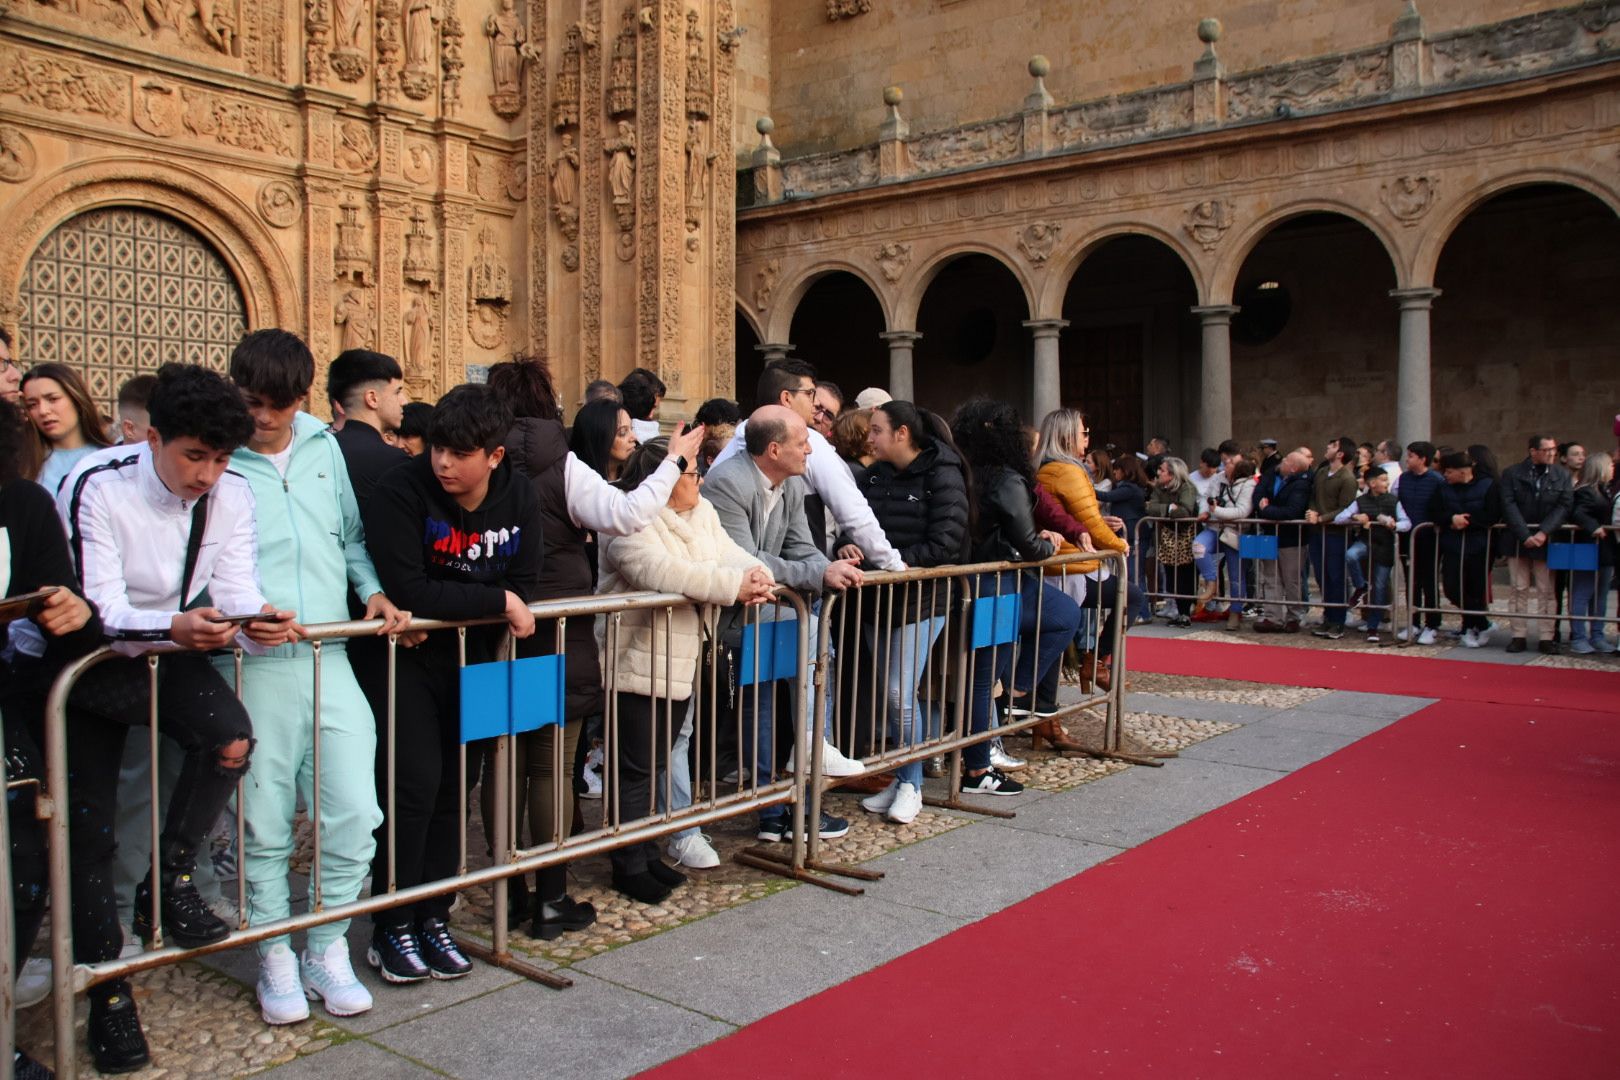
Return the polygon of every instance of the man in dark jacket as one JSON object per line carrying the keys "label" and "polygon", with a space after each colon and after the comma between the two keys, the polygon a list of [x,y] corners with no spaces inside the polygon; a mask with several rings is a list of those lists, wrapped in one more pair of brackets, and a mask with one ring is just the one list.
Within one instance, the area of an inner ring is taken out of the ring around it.
{"label": "man in dark jacket", "polygon": [[[1446,482],[1435,468],[1436,448],[1430,441],[1416,441],[1407,446],[1406,471],[1402,476],[1397,494],[1400,505],[1412,524],[1410,553],[1403,547],[1402,554],[1403,570],[1411,584],[1412,624],[1397,633],[1398,640],[1433,646],[1442,620],[1439,610],[1437,548],[1438,529],[1442,527],[1431,515],[1433,495]],[[1420,620],[1419,611],[1427,611]]]}
{"label": "man in dark jacket", "polygon": [[[1502,520],[1506,523],[1510,537],[1506,550],[1512,581],[1513,598],[1511,622],[1512,636],[1508,651],[1519,652],[1526,648],[1528,614],[1537,611],[1546,616],[1556,613],[1552,575],[1547,562],[1547,543],[1568,520],[1573,501],[1573,489],[1568,471],[1557,464],[1558,444],[1553,437],[1535,435],[1529,439],[1527,459],[1504,470],[1501,480]],[[1543,633],[1540,643],[1542,653],[1557,654],[1559,644]],[[1533,579],[1535,596],[1531,595]]]}
{"label": "man in dark jacket", "polygon": [[1256,632],[1297,632],[1306,609],[1302,603],[1301,581],[1303,562],[1302,529],[1298,522],[1303,520],[1310,501],[1312,486],[1309,451],[1299,448],[1287,454],[1263,486],[1257,485],[1251,516],[1275,522],[1295,522],[1260,528],[1276,536],[1278,547],[1277,560],[1259,560],[1260,599],[1267,602],[1263,617],[1255,623]]}
{"label": "man in dark jacket", "polygon": [[347,349],[329,366],[327,395],[342,411],[345,423],[333,431],[344,456],[357,502],[363,514],[380,475],[410,457],[405,451],[384,441],[384,433],[399,428],[407,398],[399,365],[393,357],[363,349]]}

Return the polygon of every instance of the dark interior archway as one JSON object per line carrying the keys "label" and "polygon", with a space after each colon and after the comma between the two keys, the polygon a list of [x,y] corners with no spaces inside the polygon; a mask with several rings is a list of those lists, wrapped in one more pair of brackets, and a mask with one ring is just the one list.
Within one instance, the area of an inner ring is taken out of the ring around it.
{"label": "dark interior archway", "polygon": [[788,340],[795,346],[791,355],[814,364],[819,378],[839,384],[848,405],[863,387],[888,384],[888,348],[879,335],[886,329],[881,303],[866,282],[848,271],[832,271],[816,279],[806,291],[794,311]]}
{"label": "dark interior archway", "polygon": [[[763,359],[757,348],[761,342],[751,322],[739,308],[735,315],[735,378],[734,397],[746,412],[754,407],[755,388],[763,366]],[[717,392],[725,393],[728,388],[718,387]]]}
{"label": "dark interior archway", "polygon": [[1487,200],[1461,221],[1447,241],[1437,265],[1435,284],[1441,291],[1431,315],[1432,431],[1436,444],[1492,446],[1503,464],[1522,458],[1529,434],[1546,434],[1595,449],[1614,449],[1612,425],[1620,398],[1620,366],[1615,359],[1620,323],[1620,218],[1594,196],[1567,186],[1544,184],[1513,189]]}
{"label": "dark interior archway", "polygon": [[917,403],[948,416],[962,401],[977,395],[989,395],[1012,402],[1028,417],[1032,388],[1031,339],[1022,323],[1030,318],[1024,291],[1011,270],[993,256],[977,253],[960,256],[943,267],[927,288],[919,307],[917,329],[922,335],[915,345],[913,376]]}
{"label": "dark interior archway", "polygon": [[1087,255],[1072,278],[1065,294],[1062,317],[1071,324],[1061,334],[1061,400],[1065,406],[1082,409],[1089,418],[1094,446],[1114,445],[1118,450],[1139,450],[1151,435],[1162,435],[1178,450],[1195,422],[1200,325],[1189,310],[1198,302],[1195,281],[1180,257],[1164,243],[1146,236],[1128,235],[1108,239]]}

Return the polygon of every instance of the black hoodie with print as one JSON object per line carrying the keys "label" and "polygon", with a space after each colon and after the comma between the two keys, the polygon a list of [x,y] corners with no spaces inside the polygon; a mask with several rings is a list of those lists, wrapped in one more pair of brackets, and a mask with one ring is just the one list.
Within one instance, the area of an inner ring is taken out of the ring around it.
{"label": "black hoodie with print", "polygon": [[[398,607],[422,618],[458,620],[498,617],[504,612],[507,590],[532,603],[537,597],[542,556],[542,517],[529,483],[503,461],[492,473],[486,498],[476,510],[466,510],[443,489],[433,472],[431,454],[423,454],[389,471],[380,480],[364,512],[367,546],[385,592]],[[469,645],[479,638],[485,659],[497,633],[469,635]],[[453,648],[454,635],[432,634],[430,643]]]}

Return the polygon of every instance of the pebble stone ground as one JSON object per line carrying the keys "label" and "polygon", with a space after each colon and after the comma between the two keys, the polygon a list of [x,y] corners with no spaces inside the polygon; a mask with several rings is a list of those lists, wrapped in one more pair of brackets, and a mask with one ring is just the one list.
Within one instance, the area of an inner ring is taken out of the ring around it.
{"label": "pebble stone ground", "polygon": [[[601,917],[593,929],[548,943],[515,933],[513,949],[574,978],[575,988],[557,993],[485,966],[465,980],[401,988],[379,986],[367,970],[379,1006],[366,1016],[339,1021],[316,1011],[306,1023],[271,1029],[261,1023],[253,996],[254,958],[247,949],[144,974],[136,979],[136,992],[153,1051],[154,1066],[134,1075],[143,1079],[267,1074],[280,1080],[342,1072],[350,1080],[368,1076],[505,1076],[530,1067],[564,1068],[570,1076],[624,1076],[683,1052],[987,914],[1300,767],[1428,703],[1420,699],[1384,698],[1236,681],[1133,672],[1128,681],[1127,749],[1182,752],[1159,770],[1030,748],[1028,739],[1009,739],[1009,750],[1031,763],[1021,776],[1031,790],[1005,807],[1020,813],[1008,823],[948,810],[926,809],[909,826],[895,826],[860,811],[854,795],[831,793],[828,809],[851,820],[849,836],[825,845],[828,861],[873,864],[889,875],[860,898],[842,897],[738,865],[729,856],[754,842],[748,818],[719,823],[709,832],[724,860],[655,907],[628,901],[609,888],[606,859],[586,859],[572,869],[572,894],[596,904]],[[1619,670],[1616,659],[1504,653],[1442,646],[1385,650],[1390,656],[1423,655]],[[1323,648],[1369,648],[1361,641],[1143,626],[1135,634]],[[48,1007],[19,1014],[19,1044],[45,1059],[53,1052]],[[460,930],[487,933],[490,898],[471,889],[454,916]],[[489,1039],[486,1025],[522,1017],[523,1037]],[[1101,721],[1083,716],[1069,720],[1071,734],[1095,741]],[[962,885],[985,866],[993,867],[998,886]],[[367,928],[357,924],[349,934],[358,962]]]}

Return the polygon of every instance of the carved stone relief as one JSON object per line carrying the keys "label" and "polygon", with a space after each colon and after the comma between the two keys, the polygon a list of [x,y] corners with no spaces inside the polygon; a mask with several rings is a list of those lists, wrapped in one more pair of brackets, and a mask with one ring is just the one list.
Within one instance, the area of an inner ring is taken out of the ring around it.
{"label": "carved stone relief", "polygon": [[756,310],[763,311],[769,306],[781,272],[781,259],[773,258],[763,263],[755,273],[754,303]]}
{"label": "carved stone relief", "polygon": [[434,369],[434,341],[432,296],[425,290],[412,290],[408,304],[402,316],[402,337],[404,345],[404,365],[407,376],[420,380],[429,379]]}
{"label": "carved stone relief", "polygon": [[617,252],[620,259],[627,261],[634,255],[636,211],[635,203],[637,138],[634,123],[620,119],[616,126],[617,135],[605,143],[604,152],[609,158],[607,179],[619,231]]}
{"label": "carved stone relief", "polygon": [[290,182],[283,180],[269,180],[262,185],[256,201],[260,216],[269,224],[277,228],[288,228],[297,221],[300,213],[300,205],[296,190]]}
{"label": "carved stone relief", "polygon": [[1231,204],[1222,200],[1204,200],[1190,207],[1185,215],[1184,231],[1207,252],[1213,252],[1232,224]]}
{"label": "carved stone relief", "polygon": [[334,272],[337,279],[351,278],[357,284],[364,284],[370,271],[370,251],[366,241],[365,225],[360,216],[360,206],[347,196],[339,208],[339,219],[336,227],[337,235],[334,251]]}
{"label": "carved stone relief", "polygon": [[1391,181],[1387,181],[1380,187],[1380,198],[1384,206],[1406,227],[1413,227],[1427,214],[1434,204],[1438,191],[1438,180],[1428,176],[1403,175]]}
{"label": "carved stone relief", "polygon": [[405,236],[405,253],[403,265],[403,280],[409,283],[431,287],[436,277],[436,264],[434,258],[433,236],[430,230],[427,209],[418,203],[411,210],[410,223]]}
{"label": "carved stone relief", "polygon": [[339,328],[339,350],[375,348],[372,289],[339,286],[337,291],[341,294],[333,305],[333,323]]}
{"label": "carved stone relief", "polygon": [[441,88],[441,108],[445,117],[452,118],[459,116],[461,103],[461,73],[465,64],[462,50],[465,32],[456,10],[456,0],[447,0],[447,6],[440,32],[440,60],[442,73]]}
{"label": "carved stone relief", "polygon": [[[94,32],[101,36],[109,31],[122,35],[131,34],[166,49],[177,47],[208,52],[232,58],[242,56],[241,41],[244,31],[240,0],[121,0],[117,3],[87,4],[80,0],[69,0],[61,4],[41,3],[45,7],[52,8],[81,22],[93,24]],[[254,15],[249,5],[248,16]]]}
{"label": "carved stone relief", "polygon": [[1018,247],[1030,263],[1039,266],[1044,265],[1052,253],[1060,237],[1063,225],[1053,222],[1037,221],[1017,231],[1016,240]]}
{"label": "carved stone relief", "polygon": [[703,208],[707,204],[710,170],[718,154],[709,150],[706,137],[706,124],[700,119],[690,119],[688,123],[685,145],[686,161],[686,200],[687,222],[689,229],[696,229],[700,222]]}
{"label": "carved stone relief", "polygon": [[1229,121],[1320,109],[1353,99],[1387,93],[1393,85],[1393,74],[1387,48],[1380,48],[1279,66],[1228,80],[1226,87],[1226,117]]}
{"label": "carved stone relief", "polygon": [[492,350],[501,348],[505,342],[508,313],[504,307],[499,308],[488,304],[473,304],[469,313],[468,333],[474,342],[483,348]]}
{"label": "carved stone relief", "polygon": [[867,13],[871,10],[871,0],[826,0],[827,21],[834,21],[851,18]]}
{"label": "carved stone relief", "polygon": [[434,153],[431,144],[424,141],[408,141],[405,146],[402,168],[402,173],[407,180],[417,185],[427,185],[434,179]]}
{"label": "carved stone relief", "polygon": [[576,241],[578,234],[579,209],[578,202],[580,156],[572,134],[564,132],[560,138],[561,146],[550,167],[550,188],[552,209],[563,235],[571,242]]}
{"label": "carved stone relief", "polygon": [[291,158],[296,156],[294,120],[291,115],[275,112],[267,108],[184,86],[179,95],[184,100],[183,127],[192,135],[211,138],[220,145]]}
{"label": "carved stone relief", "polygon": [[711,114],[713,102],[705,38],[699,26],[699,14],[693,10],[687,10],[686,18],[686,109],[689,116],[707,119]]}
{"label": "carved stone relief", "polygon": [[505,172],[505,194],[508,199],[514,202],[522,202],[527,198],[528,171],[526,162],[520,158],[508,162]]}
{"label": "carved stone relief", "polygon": [[471,189],[482,199],[487,202],[498,202],[506,193],[508,181],[508,167],[504,160],[485,153],[473,152],[471,159],[469,181]]}
{"label": "carved stone relief", "polygon": [[119,120],[128,115],[125,80],[78,62],[58,60],[12,48],[0,47],[0,94],[11,94],[24,104],[57,112],[96,115]]}
{"label": "carved stone relief", "polygon": [[21,130],[7,125],[0,125],[0,181],[18,183],[31,179],[37,167],[37,154],[31,142]]}
{"label": "carved stone relief", "polygon": [[578,23],[568,27],[565,33],[565,42],[553,92],[553,126],[559,130],[579,123],[581,58],[582,33]]}
{"label": "carved stone relief", "polygon": [[1008,120],[945,132],[913,139],[908,145],[910,158],[916,171],[920,173],[978,165],[1015,158],[1021,152],[1022,132],[1020,121]]}
{"label": "carved stone relief", "polygon": [[621,28],[615,39],[610,62],[607,90],[607,105],[609,116],[616,118],[633,115],[636,107],[637,69],[637,40],[635,7],[632,3],[623,10]]}
{"label": "carved stone relief", "polygon": [[511,282],[509,270],[495,247],[495,235],[492,227],[487,224],[480,229],[478,237],[478,250],[470,261],[468,272],[469,287],[468,292],[470,304],[483,304],[508,305],[511,300]]}
{"label": "carved stone relief", "polygon": [[874,253],[874,258],[878,264],[884,278],[891,283],[898,282],[911,262],[912,244],[892,241],[880,246]]}
{"label": "carved stone relief", "polygon": [[[340,80],[351,83],[358,82],[366,76],[369,63],[369,6],[366,0],[330,0],[332,25],[331,30],[332,43],[329,58],[330,67]],[[323,5],[326,0],[315,0]]]}
{"label": "carved stone relief", "polygon": [[510,119],[516,117],[522,108],[521,82],[523,63],[523,50],[527,41],[527,33],[515,9],[515,0],[501,0],[499,12],[486,17],[483,31],[490,42],[492,79],[494,91],[489,97],[492,109],[503,118]]}
{"label": "carved stone relief", "polygon": [[403,49],[401,39],[401,0],[375,0],[375,42],[376,64],[375,84],[377,101],[386,103],[396,100],[400,90],[400,71]]}
{"label": "carved stone relief", "polygon": [[435,8],[435,0],[405,0],[404,19],[404,64],[400,79],[401,90],[412,100],[427,100],[436,88],[439,57],[438,35],[440,18]]}
{"label": "carved stone relief", "polygon": [[180,134],[184,127],[183,119],[187,105],[181,98],[179,85],[161,79],[151,78],[137,80],[133,103],[133,120],[137,128],[149,134],[161,137],[170,137]]}
{"label": "carved stone relief", "polygon": [[305,35],[305,80],[312,85],[325,85],[330,68],[328,56],[332,30],[332,12],[330,0],[306,0]]}
{"label": "carved stone relief", "polygon": [[339,168],[352,173],[370,173],[377,165],[377,148],[371,128],[363,120],[347,119],[340,122],[338,142],[334,149],[334,162]]}

